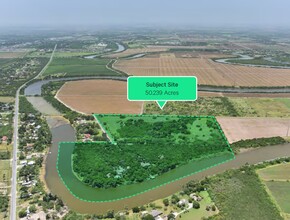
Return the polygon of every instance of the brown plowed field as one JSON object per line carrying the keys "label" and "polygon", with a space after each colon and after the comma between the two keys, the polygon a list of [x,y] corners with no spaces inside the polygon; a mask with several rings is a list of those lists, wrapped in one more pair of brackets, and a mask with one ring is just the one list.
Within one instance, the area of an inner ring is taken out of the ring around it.
{"label": "brown plowed field", "polygon": [[[279,136],[283,137],[287,136],[288,127],[290,126],[290,119],[270,118],[228,118],[218,117],[217,119],[221,126],[226,136],[230,143],[238,141],[244,139],[249,139],[265,137],[270,137]],[[290,136],[290,129],[288,134]]]}
{"label": "brown plowed field", "polygon": [[79,112],[90,114],[94,113],[107,114],[113,113],[120,114],[140,114],[142,109],[142,102],[131,102],[127,100],[127,86],[126,82],[109,80],[84,80],[78,81],[68,82],[61,88],[57,95],[57,98],[66,105],[71,108]]}
{"label": "brown plowed field", "polygon": [[290,86],[290,69],[276,69],[272,68],[250,67],[238,65],[223,64],[217,63],[209,59],[201,57],[202,58],[179,58],[181,57],[165,58],[160,56],[155,58],[147,57],[129,60],[118,60],[113,67],[131,75],[144,76],[169,76],[173,75],[188,76],[194,75],[197,76],[199,84],[207,85],[226,86],[248,86],[252,87],[263,86],[267,86],[271,87],[276,86]]}

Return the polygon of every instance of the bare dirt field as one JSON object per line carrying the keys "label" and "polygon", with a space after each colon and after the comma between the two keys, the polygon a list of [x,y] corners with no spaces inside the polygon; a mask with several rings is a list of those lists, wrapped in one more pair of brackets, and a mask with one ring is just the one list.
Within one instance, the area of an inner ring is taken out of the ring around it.
{"label": "bare dirt field", "polygon": [[155,55],[155,57],[146,57],[129,60],[118,60],[114,65],[114,67],[130,75],[145,76],[169,76],[173,75],[188,76],[192,75],[197,76],[199,84],[204,85],[229,86],[248,86],[250,87],[267,86],[271,87],[276,86],[290,86],[290,69],[280,69],[256,67],[250,67],[238,65],[225,64],[217,63],[205,56],[201,56],[198,58],[185,58],[169,56],[165,57]]}
{"label": "bare dirt field", "polygon": [[[290,119],[270,118],[230,118],[218,117],[217,119],[230,143],[238,141],[244,139],[249,139],[265,137],[272,137],[277,136],[286,137],[288,129],[290,125]],[[290,129],[289,131],[288,137],[290,134]]]}
{"label": "bare dirt field", "polygon": [[109,80],[83,80],[81,81],[67,82],[60,90],[57,95],[57,98],[66,105],[74,110],[88,114],[96,113],[103,114],[107,113],[108,114],[112,113],[121,114],[141,114],[143,102],[131,102],[127,100],[127,86],[126,82]]}
{"label": "bare dirt field", "polygon": [[25,52],[1,52],[0,50],[0,58],[15,58],[22,57],[27,53]]}

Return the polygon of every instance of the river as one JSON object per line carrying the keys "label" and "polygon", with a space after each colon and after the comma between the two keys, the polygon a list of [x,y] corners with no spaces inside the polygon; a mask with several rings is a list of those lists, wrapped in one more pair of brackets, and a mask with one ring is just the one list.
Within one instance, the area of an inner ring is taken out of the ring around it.
{"label": "river", "polygon": [[238,54],[239,53],[234,53],[233,55],[238,57],[236,58],[226,58],[216,59],[213,61],[220,63],[226,64],[239,65],[251,67],[259,67],[274,68],[285,69],[289,69],[289,66],[282,66],[286,64],[289,65],[289,63],[285,62],[281,62],[274,60],[271,58],[264,58],[264,60],[267,60],[271,62],[277,62],[281,63],[281,66],[266,65],[250,64],[237,63],[233,62],[229,62],[229,60],[234,60],[232,59],[239,60],[252,60],[255,58],[248,55]]}

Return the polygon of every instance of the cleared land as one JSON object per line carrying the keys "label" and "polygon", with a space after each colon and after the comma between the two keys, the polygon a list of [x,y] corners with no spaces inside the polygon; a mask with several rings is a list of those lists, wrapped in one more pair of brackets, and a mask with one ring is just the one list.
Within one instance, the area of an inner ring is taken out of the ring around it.
{"label": "cleared land", "polygon": [[199,84],[203,85],[226,86],[233,86],[256,87],[266,86],[270,87],[281,86],[289,86],[290,82],[290,69],[277,69],[269,68],[251,67],[217,63],[207,58],[187,58],[163,57],[159,55],[159,57],[147,57],[129,60],[118,60],[114,65],[114,67],[130,75],[145,76],[174,75],[189,76],[193,75],[197,76]]}
{"label": "cleared land", "polygon": [[268,167],[257,171],[257,172],[264,183],[267,186],[268,190],[275,200],[280,207],[285,216],[290,217],[290,182],[289,184],[290,176],[290,163],[285,163],[287,164],[280,164]]}
{"label": "cleared land", "polygon": [[14,102],[14,97],[4,96],[0,96],[0,102],[6,103],[10,103]]}
{"label": "cleared land", "polygon": [[118,114],[140,114],[142,109],[143,102],[131,102],[127,100],[127,86],[126,82],[109,80],[84,80],[82,81],[67,82],[60,90],[57,95],[57,98],[66,105],[75,110],[81,112],[88,114],[96,113],[103,114],[115,113]]}
{"label": "cleared land", "polygon": [[290,123],[290,119],[272,118],[228,118],[218,117],[217,119],[221,126],[226,136],[230,143],[235,142],[241,140],[266,137],[271,137],[278,136],[285,137],[290,135],[290,128],[288,135],[287,133]]}
{"label": "cleared land", "polygon": [[0,58],[15,58],[22,57],[27,53],[25,52],[1,52],[0,50]]}
{"label": "cleared land", "polygon": [[255,117],[290,117],[290,99],[286,98],[256,98],[224,97],[219,97],[211,93],[207,93],[199,92],[199,97],[197,101],[193,102],[168,102],[164,108],[161,111],[154,102],[146,102],[144,109],[144,113],[149,114],[172,114],[195,115],[203,115],[226,116]]}
{"label": "cleared land", "polygon": [[107,65],[110,61],[109,59],[89,59],[74,57],[68,57],[66,58],[54,58],[52,62],[46,70],[43,75],[44,76],[94,76],[92,75],[101,76],[118,75],[120,74],[107,68],[106,64]]}

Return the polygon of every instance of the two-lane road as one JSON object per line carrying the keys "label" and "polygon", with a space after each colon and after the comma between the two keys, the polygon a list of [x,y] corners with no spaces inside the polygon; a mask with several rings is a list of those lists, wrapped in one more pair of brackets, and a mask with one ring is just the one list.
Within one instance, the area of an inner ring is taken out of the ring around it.
{"label": "two-lane road", "polygon": [[57,45],[55,45],[55,47],[50,58],[50,59],[46,65],[38,75],[24,84],[20,87],[18,89],[16,93],[15,103],[14,114],[14,119],[13,126],[14,130],[13,135],[13,143],[12,164],[12,170],[11,189],[11,193],[10,214],[10,220],[16,220],[17,218],[17,166],[18,138],[18,131],[19,111],[19,97],[20,91],[26,84],[39,77],[44,71],[48,66],[52,60],[54,54],[57,47]]}

